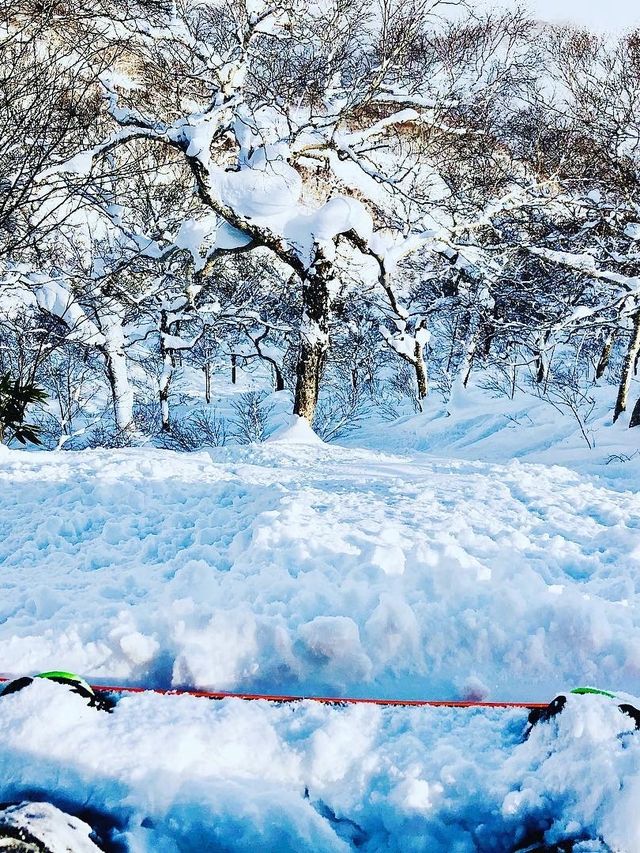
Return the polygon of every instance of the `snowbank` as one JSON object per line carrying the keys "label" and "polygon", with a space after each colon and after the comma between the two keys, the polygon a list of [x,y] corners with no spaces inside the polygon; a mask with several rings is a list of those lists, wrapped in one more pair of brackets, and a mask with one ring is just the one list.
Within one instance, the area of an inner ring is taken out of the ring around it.
{"label": "snowbank", "polygon": [[266,443],[280,442],[285,444],[289,443],[298,444],[322,444],[321,440],[315,433],[306,419],[296,415],[291,415],[287,419],[284,425],[275,430],[266,440]]}
{"label": "snowbank", "polygon": [[570,697],[562,715],[536,727],[525,742],[526,711],[437,710],[432,708],[326,707],[307,702],[278,706],[262,702],[220,701],[143,694],[122,698],[112,716],[87,708],[79,697],[52,683],[36,681],[30,688],[0,700],[0,798],[49,797],[69,811],[99,823],[103,839],[139,853],[192,850],[347,853],[352,850],[445,853],[507,853],[536,840],[594,839],[583,851],[612,849],[632,853],[640,847],[640,824],[636,806],[640,785],[640,739],[629,717],[620,713],[615,702],[598,696]]}

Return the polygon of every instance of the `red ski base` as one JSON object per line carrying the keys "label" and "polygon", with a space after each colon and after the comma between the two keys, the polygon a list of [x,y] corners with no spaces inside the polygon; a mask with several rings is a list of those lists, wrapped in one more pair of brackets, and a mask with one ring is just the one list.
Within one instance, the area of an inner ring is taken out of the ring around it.
{"label": "red ski base", "polygon": [[423,700],[368,698],[284,694],[262,694],[182,689],[173,688],[169,689],[104,685],[92,685],[93,689],[99,692],[124,693],[133,693],[152,692],[164,695],[185,695],[216,700],[234,698],[250,701],[261,700],[275,703],[309,701],[334,705],[347,704],[351,705],[370,704],[383,706],[418,707],[481,708],[546,708],[548,703],[516,702],[499,702],[448,700]]}
{"label": "red ski base", "polygon": [[[173,696],[185,695],[213,700],[232,698],[250,701],[261,700],[275,703],[309,701],[332,705],[350,705],[367,704],[396,707],[433,707],[456,708],[519,708],[530,709],[547,707],[547,703],[494,701],[428,700],[338,697],[286,694],[262,694],[170,688],[166,689],[141,686],[107,685],[92,684],[92,689],[97,692],[121,694],[150,692],[162,695]],[[0,676],[0,682],[6,682],[13,679]]]}

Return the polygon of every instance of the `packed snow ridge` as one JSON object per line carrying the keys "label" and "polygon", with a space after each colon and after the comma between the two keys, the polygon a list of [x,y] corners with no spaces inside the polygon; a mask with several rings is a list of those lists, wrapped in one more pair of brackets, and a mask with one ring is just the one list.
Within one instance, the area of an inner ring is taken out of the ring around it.
{"label": "packed snow ridge", "polygon": [[[147,449],[28,453],[0,450],[2,541],[0,545],[0,647],[7,676],[64,667],[97,682],[255,692],[419,698],[468,698],[545,701],[574,684],[592,683],[640,695],[638,589],[640,499],[603,478],[556,466],[442,459],[325,445],[298,419],[291,419],[269,443],[186,454]],[[629,853],[640,848],[640,822],[636,815],[640,736],[606,697],[571,697],[564,714],[525,737],[526,711],[276,705],[141,694],[120,699],[113,716],[97,712],[57,685],[42,682],[0,700],[0,800],[48,799],[94,826],[97,818],[113,848],[150,851],[196,849],[511,851],[529,838],[584,838]]]}

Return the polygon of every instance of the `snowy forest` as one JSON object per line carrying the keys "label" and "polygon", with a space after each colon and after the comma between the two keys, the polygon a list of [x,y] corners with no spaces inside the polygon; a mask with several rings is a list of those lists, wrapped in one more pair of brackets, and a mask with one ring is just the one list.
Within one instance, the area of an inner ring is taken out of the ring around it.
{"label": "snowy forest", "polygon": [[[542,20],[520,5],[442,0],[0,0],[0,849],[20,853],[629,853],[640,852],[640,11],[630,7],[617,33]],[[568,0],[548,14],[572,14]]]}
{"label": "snowy forest", "polygon": [[[570,26],[542,25],[520,10],[481,12],[471,4],[418,0],[328,0],[322,3],[184,0],[92,0],[81,5],[20,0],[5,5],[0,38],[0,438],[37,443],[51,449],[125,446],[151,440],[161,447],[184,449],[261,439],[274,391],[325,440],[342,437],[370,416],[386,421],[421,410],[429,394],[446,402],[474,384],[492,397],[531,395],[575,416],[589,445],[586,422],[596,389],[606,389],[609,417],[640,425],[640,386],[635,378],[640,352],[640,32],[612,39]],[[244,381],[231,412],[220,407],[219,390]]]}

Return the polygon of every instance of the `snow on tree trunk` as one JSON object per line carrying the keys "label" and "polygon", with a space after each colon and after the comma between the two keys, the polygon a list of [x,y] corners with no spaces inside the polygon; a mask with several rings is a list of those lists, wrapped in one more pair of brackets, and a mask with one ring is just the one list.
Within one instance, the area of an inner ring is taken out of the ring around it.
{"label": "snow on tree trunk", "polygon": [[428,391],[428,383],[426,366],[423,354],[423,345],[416,339],[414,354],[414,363],[418,392],[418,399],[421,400],[427,397]]}
{"label": "snow on tree trunk", "polygon": [[419,401],[427,397],[428,391],[428,381],[426,363],[424,357],[424,349],[430,338],[430,333],[424,326],[422,322],[418,322],[414,335],[406,331],[407,321],[399,317],[394,320],[399,332],[391,334],[385,327],[381,327],[381,332],[388,346],[405,361],[414,367],[417,389],[417,397]]}
{"label": "snow on tree trunk", "polygon": [[104,337],[104,343],[99,347],[105,358],[107,376],[111,390],[116,427],[119,432],[134,430],[133,407],[134,397],[128,374],[124,333],[120,320],[116,316],[100,314],[100,324]]}
{"label": "snow on tree trunk", "polygon": [[321,377],[325,359],[329,344],[329,323],[331,311],[332,281],[333,264],[319,246],[316,251],[314,265],[310,268],[302,289],[303,314],[300,332],[300,352],[297,367],[297,376],[294,409],[294,413],[304,418],[312,424],[318,400]]}
{"label": "snow on tree trunk", "polygon": [[549,332],[541,335],[536,342],[537,349],[535,353],[536,373],[536,383],[541,384],[545,383],[549,376],[549,360],[546,351],[546,347],[549,337]]}
{"label": "snow on tree trunk", "polygon": [[627,351],[623,362],[621,379],[620,383],[614,413],[613,420],[615,423],[618,418],[627,409],[629,391],[634,372],[636,360],[640,351],[640,311],[637,311],[633,316],[633,327]]}

